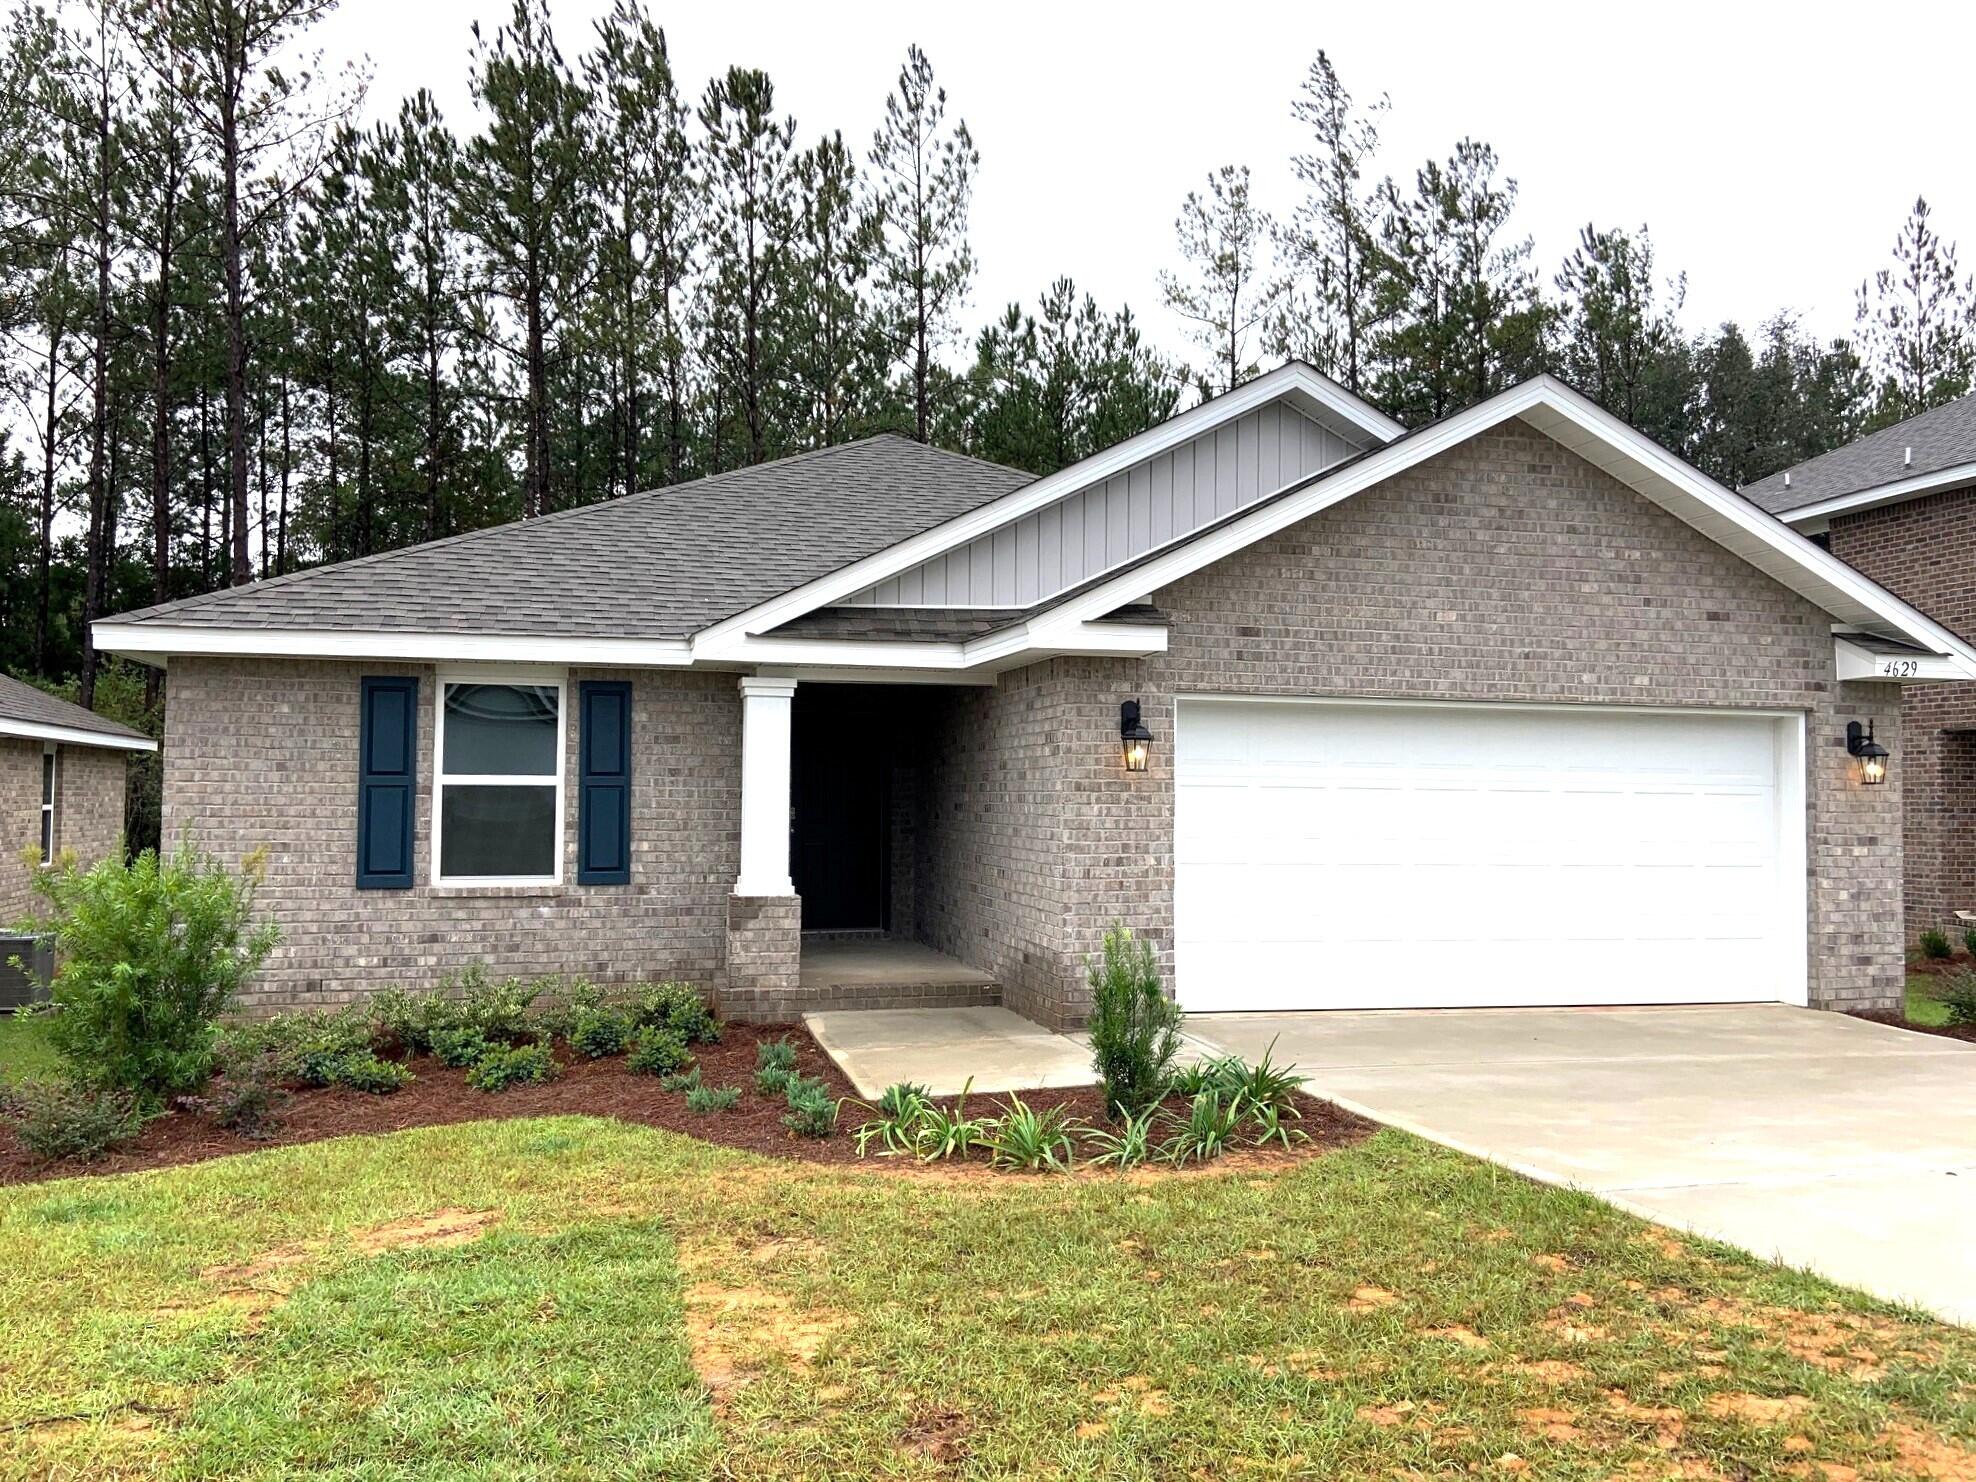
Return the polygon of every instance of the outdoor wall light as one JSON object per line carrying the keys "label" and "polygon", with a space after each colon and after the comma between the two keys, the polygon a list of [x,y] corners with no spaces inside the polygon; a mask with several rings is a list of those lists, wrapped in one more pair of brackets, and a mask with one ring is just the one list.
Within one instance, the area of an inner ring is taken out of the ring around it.
{"label": "outdoor wall light", "polygon": [[1140,704],[1136,699],[1122,702],[1120,709],[1120,734],[1125,769],[1130,772],[1143,772],[1147,770],[1149,755],[1149,744],[1155,737],[1142,722]]}
{"label": "outdoor wall light", "polygon": [[1875,741],[1871,721],[1864,726],[1856,720],[1848,723],[1846,733],[1848,753],[1860,761],[1860,779],[1863,785],[1878,785],[1884,783],[1890,751]]}

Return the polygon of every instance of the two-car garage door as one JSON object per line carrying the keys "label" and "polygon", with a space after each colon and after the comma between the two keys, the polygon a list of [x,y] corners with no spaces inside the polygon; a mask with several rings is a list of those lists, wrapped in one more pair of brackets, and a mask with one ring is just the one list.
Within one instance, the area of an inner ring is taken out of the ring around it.
{"label": "two-car garage door", "polygon": [[1804,1000],[1805,909],[1802,720],[1777,716],[1568,707],[1190,699],[1178,702],[1176,726],[1176,974],[1179,999],[1189,1011]]}

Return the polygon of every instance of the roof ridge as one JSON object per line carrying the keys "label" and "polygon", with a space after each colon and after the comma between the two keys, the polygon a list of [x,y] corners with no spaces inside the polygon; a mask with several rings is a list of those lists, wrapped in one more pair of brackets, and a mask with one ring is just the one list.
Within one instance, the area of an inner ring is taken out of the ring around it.
{"label": "roof ridge", "polygon": [[[1885,440],[1918,422],[1961,407],[1965,403],[1976,402],[1976,392],[1972,392],[1856,437],[1847,442],[1770,474],[1745,487],[1752,490],[1768,487],[1781,488],[1784,474],[1795,474],[1846,454],[1856,453],[1861,449]],[[1897,475],[1862,487],[1858,492],[1898,479]]]}

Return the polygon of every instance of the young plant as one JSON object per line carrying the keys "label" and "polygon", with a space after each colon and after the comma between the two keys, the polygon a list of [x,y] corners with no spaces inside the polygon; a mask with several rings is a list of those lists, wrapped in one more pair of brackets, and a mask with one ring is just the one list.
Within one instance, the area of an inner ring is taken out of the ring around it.
{"label": "young plant", "polygon": [[1931,988],[1931,992],[1945,1007],[1948,1022],[1957,1025],[1976,1024],[1976,971],[1963,966],[1939,977]]}
{"label": "young plant", "polygon": [[578,1011],[567,1040],[574,1051],[590,1059],[606,1058],[623,1052],[632,1035],[633,1025],[628,1015],[609,1008],[593,1007]]}
{"label": "young plant", "polygon": [[136,1137],[148,1118],[140,1100],[133,1091],[95,1087],[67,1081],[63,1082],[28,1082],[6,1090],[0,1104],[0,1115],[13,1125],[21,1144],[42,1163],[68,1159],[91,1161]]}
{"label": "young plant", "polygon": [[631,995],[628,1008],[638,1027],[657,1027],[669,1029],[689,1044],[719,1042],[719,1028],[706,1002],[690,984],[670,981],[642,986]]}
{"label": "young plant", "polygon": [[1965,949],[1971,957],[1972,961],[1976,961],[1976,927],[1969,927],[1962,932],[1962,939]]}
{"label": "young plant", "polygon": [[1952,958],[1952,948],[1947,934],[1942,930],[1931,928],[1919,933],[1918,942],[1924,958],[1933,961],[1946,961]]}
{"label": "young plant", "polygon": [[689,1092],[701,1086],[701,1068],[696,1062],[683,1071],[660,1075],[659,1082],[661,1089],[670,1092]]}
{"label": "young plant", "polygon": [[1165,1090],[1179,1046],[1180,1007],[1161,988],[1153,946],[1118,923],[1105,933],[1102,960],[1088,963],[1088,978],[1092,995],[1092,1012],[1089,1030],[1094,1064],[1103,1088],[1107,1107],[1117,1114],[1131,1115],[1157,1102]]}
{"label": "young plant", "polygon": [[1259,1061],[1251,1067],[1236,1056],[1222,1062],[1218,1087],[1223,1095],[1237,1098],[1249,1108],[1269,1106],[1281,1116],[1300,1118],[1294,1097],[1304,1080],[1294,1064],[1280,1067],[1273,1063],[1273,1051],[1277,1040],[1273,1038]]}
{"label": "young plant", "polygon": [[1088,1128],[1085,1132],[1086,1142],[1097,1151],[1087,1159],[1092,1165],[1125,1171],[1147,1162],[1154,1154],[1152,1135],[1155,1122],[1160,1114],[1158,1106],[1149,1106],[1138,1113],[1122,1118],[1114,1131],[1101,1127]]}
{"label": "young plant", "polygon": [[782,1120],[784,1125],[800,1135],[813,1138],[827,1137],[835,1128],[838,1117],[838,1104],[829,1094],[821,1080],[793,1075],[788,1080],[785,1093],[788,1109]]}
{"label": "young plant", "polygon": [[414,993],[392,986],[373,995],[369,1007],[369,1016],[378,1036],[410,1054],[437,1053],[441,1037],[465,1032],[459,1005],[454,999],[430,992]]}
{"label": "young plant", "polygon": [[854,1104],[873,1114],[871,1118],[859,1126],[854,1134],[857,1156],[864,1157],[873,1141],[881,1144],[881,1156],[894,1156],[912,1151],[913,1139],[920,1119],[930,1104],[931,1098],[927,1086],[901,1082],[888,1087],[881,1095],[875,1106],[860,1102]]}
{"label": "young plant", "polygon": [[707,1114],[731,1110],[738,1104],[740,1097],[740,1088],[736,1086],[714,1087],[697,1086],[687,1091],[685,1099],[688,1110],[698,1114]]}
{"label": "young plant", "polygon": [[1215,1090],[1206,1090],[1193,1097],[1187,1117],[1173,1119],[1174,1131],[1158,1148],[1159,1156],[1179,1167],[1190,1161],[1210,1161],[1223,1155],[1229,1148],[1242,1122],[1241,1100],[1226,1101]]}
{"label": "young plant", "polygon": [[547,1046],[540,1043],[497,1049],[491,1052],[469,1071],[466,1082],[472,1088],[490,1093],[503,1091],[517,1084],[539,1084],[554,1079],[560,1072]]}
{"label": "young plant", "polygon": [[223,1078],[200,1096],[179,1098],[179,1106],[207,1115],[217,1126],[250,1140],[265,1140],[279,1128],[281,1112],[291,1097],[280,1085],[281,1073],[278,1059],[271,1051],[254,1060],[228,1061]]}
{"label": "young plant", "polygon": [[912,1139],[912,1151],[921,1161],[932,1162],[954,1157],[964,1157],[987,1141],[995,1128],[992,1120],[967,1117],[965,1107],[972,1080],[971,1076],[957,1098],[954,1108],[950,1111],[929,1102],[916,1123]]}
{"label": "young plant", "polygon": [[1190,1098],[1208,1090],[1222,1091],[1235,1078],[1247,1070],[1237,1056],[1204,1058],[1174,1071],[1166,1088],[1169,1093]]}
{"label": "young plant", "polygon": [[1300,1117],[1294,1106],[1281,1106],[1268,1102],[1255,1103],[1245,1103],[1246,1122],[1252,1133],[1255,1145],[1261,1147],[1277,1142],[1287,1151],[1297,1144],[1309,1142],[1308,1136],[1302,1129],[1288,1125],[1284,1119]]}
{"label": "young plant", "polygon": [[997,1120],[988,1140],[992,1166],[1006,1170],[1068,1172],[1074,1160],[1074,1135],[1079,1126],[1062,1104],[1040,1112],[1028,1106],[1020,1097],[1012,1094],[1004,1106],[1004,1114]]}
{"label": "young plant", "polygon": [[[675,1032],[661,1026],[649,1026],[637,1031],[627,1061],[628,1068],[637,1073],[656,1075],[670,1081],[690,1061],[691,1055],[684,1040]],[[698,1074],[695,1066],[692,1084],[698,1085]]]}
{"label": "young plant", "polygon": [[787,1094],[791,1081],[795,1078],[796,1048],[790,1041],[785,1038],[774,1042],[758,1042],[754,1082],[757,1093],[769,1097]]}
{"label": "young plant", "polygon": [[431,1034],[429,1042],[431,1053],[445,1065],[452,1068],[469,1068],[477,1063],[494,1048],[478,1029],[464,1026],[455,1026],[437,1030]]}
{"label": "young plant", "polygon": [[413,1074],[405,1065],[383,1059],[368,1049],[345,1054],[332,1064],[329,1083],[368,1094],[382,1095],[398,1091],[415,1078]]}

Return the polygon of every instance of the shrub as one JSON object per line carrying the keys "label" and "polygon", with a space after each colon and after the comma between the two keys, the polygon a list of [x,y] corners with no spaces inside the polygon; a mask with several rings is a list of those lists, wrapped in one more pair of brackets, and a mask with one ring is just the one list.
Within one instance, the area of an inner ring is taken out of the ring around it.
{"label": "shrub", "polygon": [[74,1081],[26,1082],[5,1093],[4,1114],[29,1152],[42,1162],[70,1159],[90,1161],[137,1136],[147,1118],[141,1099],[131,1090],[87,1085]]}
{"label": "shrub", "polygon": [[454,1068],[471,1068],[495,1048],[478,1029],[464,1026],[454,1026],[434,1031],[430,1038],[430,1052],[445,1065]]}
{"label": "shrub", "polygon": [[1105,933],[1102,960],[1089,964],[1088,974],[1092,995],[1092,1015],[1089,1030],[1095,1064],[1109,1109],[1127,1116],[1157,1102],[1165,1090],[1179,1046],[1180,1007],[1162,991],[1153,946],[1119,924]]}
{"label": "shrub", "polygon": [[[689,1062],[691,1055],[684,1040],[675,1031],[659,1026],[649,1026],[637,1031],[627,1063],[634,1072],[655,1075],[670,1080]],[[693,1084],[698,1084],[696,1067]]]}
{"label": "shrub", "polygon": [[554,1079],[560,1072],[547,1045],[537,1043],[526,1045],[493,1049],[468,1072],[467,1084],[475,1089],[487,1092],[501,1092],[516,1084],[539,1084]]}
{"label": "shrub", "polygon": [[290,1098],[280,1085],[281,1073],[277,1057],[267,1053],[258,1060],[241,1062],[228,1061],[223,1078],[209,1088],[204,1096],[179,1098],[181,1106],[206,1115],[219,1127],[251,1140],[265,1140],[279,1128],[282,1111]]}
{"label": "shrub", "polygon": [[282,1072],[308,1085],[320,1087],[343,1083],[338,1079],[344,1061],[373,1054],[369,1021],[360,1009],[348,1007],[337,1010],[320,1010],[281,1016],[269,1022],[269,1031]]}
{"label": "shrub", "polygon": [[585,979],[544,978],[531,985],[538,996],[526,1015],[525,1034],[532,1039],[549,1041],[570,1039],[581,1015],[587,1011],[605,1007],[604,990]]}
{"label": "shrub", "polygon": [[447,975],[440,984],[440,994],[458,997],[457,1023],[477,1029],[492,1043],[506,1044],[531,1035],[531,1006],[551,979],[528,982],[513,977],[497,982],[488,979],[481,964],[475,963],[460,973]]}
{"label": "shrub", "polygon": [[754,1081],[757,1092],[764,1096],[786,1095],[795,1076],[796,1048],[785,1038],[774,1042],[763,1041],[758,1043]]}
{"label": "shrub", "polygon": [[1178,1166],[1190,1161],[1208,1161],[1219,1157],[1227,1151],[1242,1120],[1242,1107],[1239,1099],[1226,1102],[1215,1090],[1206,1090],[1194,1097],[1187,1117],[1174,1119],[1176,1129],[1158,1149],[1159,1155]]}
{"label": "shrub", "polygon": [[438,1054],[440,1036],[460,1033],[463,1027],[460,1006],[455,1000],[430,992],[414,993],[392,986],[375,994],[370,1001],[370,1014],[377,1034],[406,1052]]}
{"label": "shrub", "polygon": [[1273,1037],[1260,1060],[1251,1067],[1237,1055],[1215,1062],[1212,1086],[1226,1099],[1238,1100],[1252,1112],[1256,1107],[1269,1106],[1281,1116],[1300,1117],[1294,1098],[1304,1079],[1293,1065],[1277,1067],[1272,1058],[1276,1041]]}
{"label": "shrub", "polygon": [[854,1134],[857,1154],[862,1158],[873,1141],[883,1144],[880,1156],[890,1156],[911,1151],[915,1134],[921,1117],[932,1103],[928,1087],[913,1083],[898,1083],[886,1088],[875,1106],[856,1102],[872,1115],[871,1119],[860,1125]]}
{"label": "shrub", "polygon": [[706,1002],[690,984],[668,981],[644,986],[634,991],[628,1002],[629,1011],[638,1027],[663,1027],[672,1031],[689,1044],[718,1042],[719,1038],[718,1026]]}
{"label": "shrub", "polygon": [[1941,976],[1932,987],[1932,994],[1945,1006],[1948,1022],[1958,1025],[1976,1024],[1976,970],[1959,968]]}
{"label": "shrub", "polygon": [[912,1149],[922,1161],[932,1162],[952,1157],[964,1157],[975,1148],[984,1144],[993,1133],[994,1125],[991,1120],[967,1117],[965,1106],[971,1082],[971,1076],[957,1098],[953,1110],[945,1109],[929,1102],[922,1112],[913,1130]]}
{"label": "shrub", "polygon": [[1287,1151],[1297,1144],[1309,1142],[1308,1135],[1301,1129],[1287,1125],[1285,1118],[1299,1119],[1300,1115],[1294,1107],[1264,1102],[1260,1103],[1244,1103],[1245,1122],[1253,1130],[1255,1146],[1261,1147],[1277,1141]]}
{"label": "shrub", "polygon": [[1951,958],[1952,950],[1948,936],[1944,931],[1931,928],[1920,933],[1918,940],[1923,956],[1928,960],[1945,961]]}
{"label": "shrub", "polygon": [[661,1075],[659,1081],[661,1089],[670,1092],[691,1091],[701,1086],[701,1070],[697,1062],[683,1071]]}
{"label": "shrub", "polygon": [[633,1031],[633,1024],[628,1015],[613,1009],[596,1007],[579,1010],[567,1039],[573,1050],[587,1058],[598,1059],[623,1053]]}
{"label": "shrub", "polygon": [[1166,1088],[1169,1094],[1190,1098],[1208,1090],[1220,1090],[1246,1069],[1239,1057],[1229,1056],[1203,1059],[1175,1070]]}
{"label": "shrub", "polygon": [[1038,1113],[1019,1097],[1011,1094],[988,1139],[992,1166],[1015,1171],[1068,1171],[1074,1158],[1074,1134],[1078,1125],[1062,1104]]}
{"label": "shrub", "polygon": [[1976,927],[1968,927],[1962,932],[1962,939],[1965,949],[1969,954],[1973,961],[1976,961]]}
{"label": "shrub", "polygon": [[126,863],[120,849],[84,871],[66,854],[54,868],[34,871],[31,886],[48,908],[45,917],[27,923],[26,930],[53,938],[59,966],[49,987],[56,1011],[49,1030],[51,1043],[81,1086],[132,1092],[144,1109],[156,1108],[170,1095],[198,1089],[212,1073],[218,1020],[279,940],[273,923],[253,924],[255,891],[263,876],[264,853],[250,854],[237,875],[184,842],[166,857],[148,849]]}
{"label": "shrub", "polygon": [[369,1049],[345,1054],[333,1066],[331,1084],[368,1094],[388,1094],[398,1091],[414,1079],[413,1073],[403,1064],[383,1059]]}
{"label": "shrub", "polygon": [[1098,1151],[1088,1160],[1095,1166],[1109,1166],[1123,1172],[1147,1162],[1153,1154],[1152,1131],[1156,1119],[1160,1114],[1157,1106],[1149,1106],[1137,1113],[1122,1118],[1115,1132],[1104,1128],[1090,1128],[1085,1131],[1086,1141]]}
{"label": "shrub", "polygon": [[716,1088],[697,1086],[687,1091],[686,1104],[688,1109],[698,1115],[732,1110],[738,1103],[740,1098],[740,1087],[730,1086]]}
{"label": "shrub", "polygon": [[820,1080],[792,1074],[788,1080],[785,1094],[789,1110],[782,1119],[784,1125],[800,1135],[813,1138],[827,1137],[835,1128],[838,1116],[838,1105]]}

